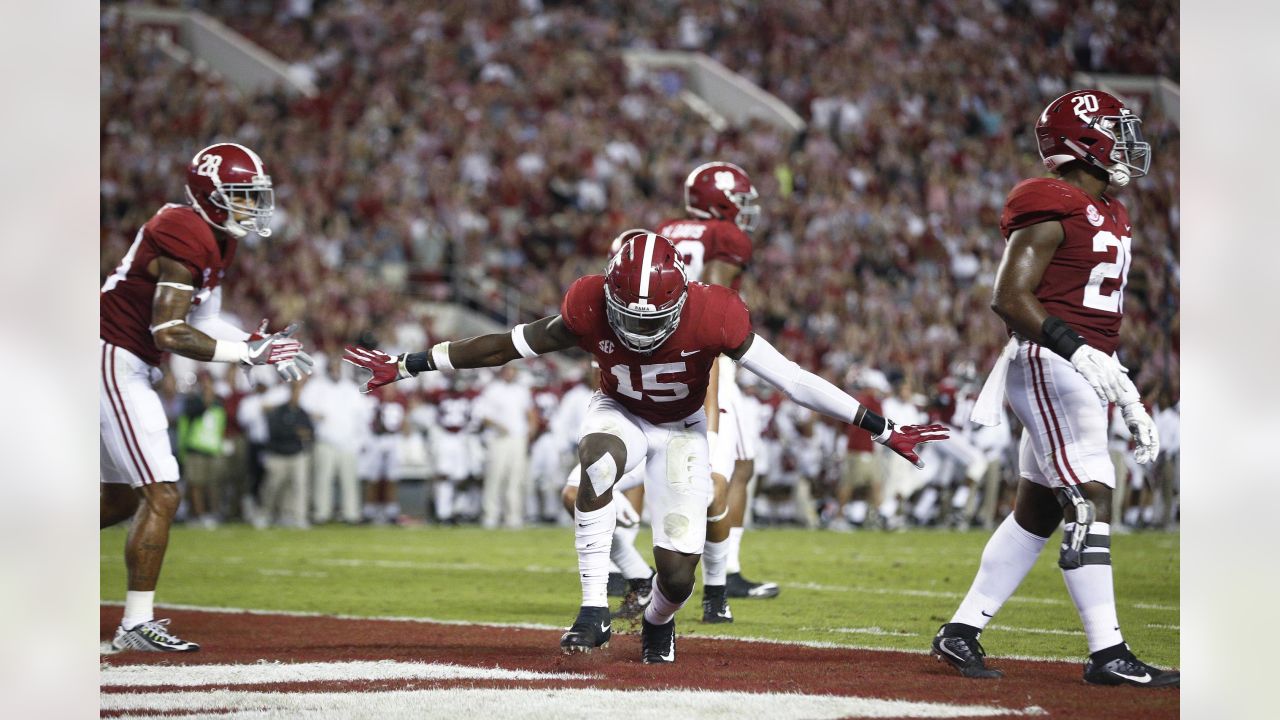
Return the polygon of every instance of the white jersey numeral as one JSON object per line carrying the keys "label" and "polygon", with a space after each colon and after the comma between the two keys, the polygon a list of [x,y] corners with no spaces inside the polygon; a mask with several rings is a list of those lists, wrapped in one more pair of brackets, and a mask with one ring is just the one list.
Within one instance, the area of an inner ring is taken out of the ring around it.
{"label": "white jersey numeral", "polygon": [[101,293],[105,293],[110,291],[115,288],[117,284],[125,279],[131,267],[138,249],[143,238],[143,229],[139,228],[135,239],[119,265],[115,270],[106,280],[101,289]]}
{"label": "white jersey numeral", "polygon": [[701,241],[693,240],[682,240],[675,245],[677,252],[682,256],[686,269],[686,274],[689,281],[700,281],[701,271],[703,266],[706,247]]}
{"label": "white jersey numeral", "polygon": [[[1115,262],[1102,262],[1093,267],[1084,293],[1083,306],[1107,312],[1118,313],[1123,312],[1123,298],[1131,256],[1131,238],[1127,236],[1118,237],[1111,232],[1104,230],[1098,232],[1093,238],[1093,251],[1110,254],[1111,247],[1117,250]],[[1111,292],[1104,294],[1101,289],[1104,281],[1119,279],[1119,287]]]}
{"label": "white jersey numeral", "polygon": [[[659,380],[659,375],[680,373],[686,370],[685,362],[646,365],[640,366],[642,392],[635,390],[632,381],[632,369],[626,365],[614,365],[611,369],[612,374],[616,377],[618,390],[624,396],[638,400],[647,398],[655,402],[670,402],[686,398],[689,394],[688,384],[681,382],[663,382]],[[645,395],[656,391],[669,391],[673,394]]]}

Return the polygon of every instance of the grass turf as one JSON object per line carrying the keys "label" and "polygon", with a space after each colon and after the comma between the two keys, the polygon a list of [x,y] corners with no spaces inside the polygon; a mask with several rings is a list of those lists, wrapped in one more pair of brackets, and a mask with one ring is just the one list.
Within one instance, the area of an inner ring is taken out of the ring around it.
{"label": "grass turf", "polygon": [[[396,616],[568,626],[580,601],[571,531],[566,528],[536,528],[519,531],[485,531],[475,528],[316,527],[309,531],[253,529],[235,525],[213,530],[174,528],[157,598],[163,603],[372,616]],[[734,624],[702,626],[699,589],[679,615],[682,633],[760,637],[782,640],[814,640],[854,646],[923,650],[939,625],[949,619],[974,576],[988,533],[927,531],[834,533],[793,530],[748,531],[743,547],[743,565],[748,578],[777,581],[783,588],[778,599],[733,601]],[[1113,537],[1119,617],[1128,643],[1141,658],[1159,666],[1179,665],[1179,535],[1162,533],[1136,533]],[[1029,576],[982,637],[991,657],[1014,655],[1082,661],[1088,649],[1057,565],[1053,542]],[[104,601],[124,600],[123,529],[114,527],[101,533],[101,596]],[[637,546],[647,548],[648,532],[642,532]]]}

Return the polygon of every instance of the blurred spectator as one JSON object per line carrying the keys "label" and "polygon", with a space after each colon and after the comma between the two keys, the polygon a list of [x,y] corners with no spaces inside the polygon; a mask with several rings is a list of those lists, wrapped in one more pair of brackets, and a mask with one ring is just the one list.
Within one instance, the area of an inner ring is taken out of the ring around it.
{"label": "blurred spectator", "polygon": [[315,426],[316,440],[313,454],[312,521],[319,524],[331,522],[334,514],[334,487],[337,486],[339,519],[348,524],[360,523],[360,488],[356,474],[357,453],[370,430],[369,406],[354,383],[344,377],[343,362],[330,358],[322,375],[313,375],[303,388],[299,402]]}
{"label": "blurred spectator", "polygon": [[216,392],[212,375],[200,372],[197,383],[197,393],[187,396],[182,414],[178,419],[177,425],[179,458],[182,463],[187,488],[191,519],[210,529],[217,527],[221,512],[222,482],[225,472],[224,442],[227,424],[227,414]]}
{"label": "blurred spectator", "polygon": [[299,403],[305,382],[290,383],[288,401],[267,411],[266,418],[268,437],[264,457],[266,472],[262,501],[264,514],[283,527],[305,529],[309,527],[307,516],[309,447],[313,438],[313,427],[310,419]]}
{"label": "blurred spectator", "polygon": [[476,400],[476,413],[486,431],[487,445],[483,497],[483,526],[494,529],[500,523],[507,528],[523,527],[528,468],[530,431],[538,421],[529,388],[517,381],[517,369],[512,363],[499,368],[496,378],[486,385]]}

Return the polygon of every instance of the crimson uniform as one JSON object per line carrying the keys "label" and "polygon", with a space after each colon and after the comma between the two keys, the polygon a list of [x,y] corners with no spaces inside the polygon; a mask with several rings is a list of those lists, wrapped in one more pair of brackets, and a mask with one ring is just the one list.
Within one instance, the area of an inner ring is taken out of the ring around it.
{"label": "crimson uniform", "polygon": [[[1006,238],[1018,229],[1045,222],[1060,222],[1064,235],[1034,294],[1049,313],[1057,316],[1099,351],[1112,355],[1118,346],[1125,285],[1130,265],[1131,233],[1128,212],[1122,203],[1108,196],[1098,201],[1080,189],[1059,179],[1029,179],[1016,186],[1008,197],[1001,219],[1001,229]],[[1105,404],[1069,361],[1035,343],[1018,338],[1017,352],[1010,364],[1005,386],[1009,401],[1025,427],[1020,448],[1021,476],[1048,487],[1095,481],[1114,487],[1114,468],[1107,451],[1107,421]]]}
{"label": "crimson uniform", "polygon": [[703,407],[712,361],[720,354],[741,346],[750,334],[749,311],[733,290],[691,282],[676,331],[651,353],[643,354],[630,350],[617,338],[606,317],[605,276],[594,275],[580,278],[569,289],[561,306],[561,317],[567,329],[579,338],[578,346],[592,354],[601,368],[601,389],[593,397],[579,439],[594,433],[612,433],[627,445],[625,474],[647,460],[646,501],[653,518],[654,545],[681,553],[701,553],[705,536],[706,508],[712,494]]}
{"label": "crimson uniform", "polygon": [[483,453],[478,446],[478,439],[473,430],[472,412],[478,392],[473,390],[456,390],[446,389],[433,394],[429,401],[436,410],[436,422],[430,429],[430,442],[433,456],[436,460],[437,473],[452,482],[460,482],[477,473],[476,468],[479,464],[477,456]]}
{"label": "crimson uniform", "polygon": [[131,484],[135,487],[156,482],[176,482],[179,470],[167,435],[168,422],[151,380],[163,355],[152,338],[150,323],[157,280],[147,269],[153,260],[163,256],[177,261],[191,271],[198,286],[192,299],[193,311],[216,314],[221,301],[220,281],[236,250],[236,240],[226,235],[221,246],[209,225],[190,206],[167,204],[141,228],[123,260],[100,289],[100,425],[102,482]]}

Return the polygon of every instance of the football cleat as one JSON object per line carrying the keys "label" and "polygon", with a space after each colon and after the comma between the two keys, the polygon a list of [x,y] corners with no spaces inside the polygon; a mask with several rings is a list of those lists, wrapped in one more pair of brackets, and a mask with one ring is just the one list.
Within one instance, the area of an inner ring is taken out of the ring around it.
{"label": "football cleat", "polygon": [[1003,671],[986,667],[985,662],[986,653],[978,640],[979,633],[970,634],[958,631],[949,623],[942,626],[933,640],[932,644],[933,654],[959,671],[964,677],[979,679],[991,679],[1004,677]]}
{"label": "football cleat", "polygon": [[642,663],[647,664],[673,663],[675,659],[675,622],[674,618],[667,623],[660,625],[655,625],[644,619],[642,623]]}
{"label": "football cleat", "polygon": [[652,598],[652,585],[653,573],[647,578],[627,579],[628,589],[618,610],[613,614],[613,618],[634,619],[641,614]]}
{"label": "football cleat", "polygon": [[725,593],[725,586],[706,585],[704,589],[704,594],[702,604],[703,610],[702,623],[733,623],[733,617]]}
{"label": "football cleat", "polygon": [[1083,678],[1086,683],[1098,685],[1128,685],[1140,687],[1180,687],[1180,672],[1161,670],[1147,664],[1136,658],[1125,644],[1121,644],[1091,654],[1084,667]]}
{"label": "football cleat", "polygon": [[607,607],[598,607],[582,606],[574,623],[562,636],[560,643],[563,653],[568,654],[576,652],[588,653],[597,648],[606,648],[611,638],[611,620]]}
{"label": "football cleat", "polygon": [[145,621],[129,630],[119,626],[112,641],[112,648],[119,651],[126,650],[137,650],[155,652],[196,652],[201,648],[197,643],[182,640],[168,631],[169,619]]}
{"label": "football cleat", "polygon": [[780,591],[779,586],[775,583],[770,582],[758,583],[747,580],[739,573],[729,573],[726,578],[726,597],[763,599],[776,597]]}
{"label": "football cleat", "polygon": [[607,586],[607,596],[612,597],[623,597],[626,593],[626,580],[620,572],[610,572],[608,577]]}

